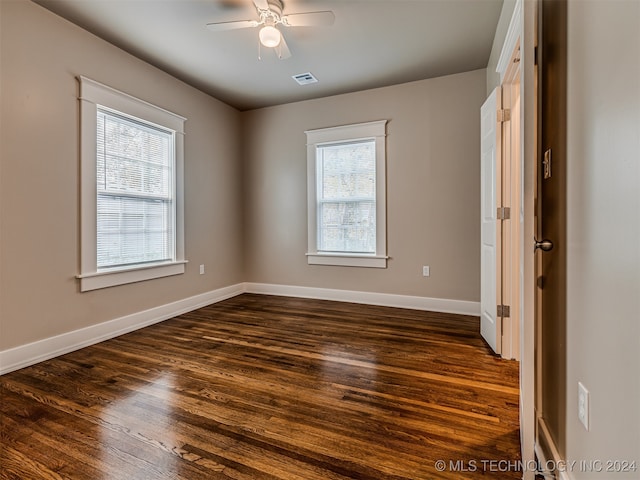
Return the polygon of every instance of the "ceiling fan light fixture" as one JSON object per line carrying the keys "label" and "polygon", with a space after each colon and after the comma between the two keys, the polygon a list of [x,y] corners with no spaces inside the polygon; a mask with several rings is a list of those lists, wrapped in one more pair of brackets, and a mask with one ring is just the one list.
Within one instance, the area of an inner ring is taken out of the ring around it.
{"label": "ceiling fan light fixture", "polygon": [[261,28],[259,32],[259,38],[262,45],[266,47],[272,48],[276,47],[280,44],[281,40],[281,34],[279,30],[273,26],[268,25]]}

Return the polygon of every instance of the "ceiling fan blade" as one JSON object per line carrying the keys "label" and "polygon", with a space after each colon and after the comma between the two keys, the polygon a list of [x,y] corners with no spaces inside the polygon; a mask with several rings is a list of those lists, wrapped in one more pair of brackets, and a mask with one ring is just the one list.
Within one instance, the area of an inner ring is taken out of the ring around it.
{"label": "ceiling fan blade", "polygon": [[267,0],[253,0],[253,2],[258,9],[263,10],[269,10],[269,5]]}
{"label": "ceiling fan blade", "polygon": [[224,31],[236,29],[246,28],[253,27],[257,26],[258,22],[251,20],[243,20],[241,21],[220,22],[214,23],[208,23],[206,26],[209,30],[217,32],[218,31]]}
{"label": "ceiling fan blade", "polygon": [[281,35],[281,37],[280,44],[276,48],[279,59],[283,60],[291,57],[291,53],[283,35]]}
{"label": "ceiling fan blade", "polygon": [[283,17],[285,25],[292,26],[332,26],[335,20],[335,14],[331,11],[321,11],[319,12],[311,12],[295,14],[290,14]]}

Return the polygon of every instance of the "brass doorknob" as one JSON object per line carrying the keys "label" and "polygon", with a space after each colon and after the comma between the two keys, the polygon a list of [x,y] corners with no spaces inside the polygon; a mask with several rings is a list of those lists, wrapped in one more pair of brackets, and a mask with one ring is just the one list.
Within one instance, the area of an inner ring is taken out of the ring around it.
{"label": "brass doorknob", "polygon": [[547,252],[553,249],[553,242],[547,239],[543,239],[542,241],[537,241],[534,237],[534,251],[539,249],[543,251]]}

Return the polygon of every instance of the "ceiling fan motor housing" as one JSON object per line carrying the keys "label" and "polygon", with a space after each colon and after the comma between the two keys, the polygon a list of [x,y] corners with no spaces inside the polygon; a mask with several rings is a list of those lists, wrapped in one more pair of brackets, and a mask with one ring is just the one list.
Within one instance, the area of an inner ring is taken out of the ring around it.
{"label": "ceiling fan motor housing", "polygon": [[282,17],[283,7],[284,9],[283,2],[280,0],[268,0],[269,10],[276,15],[279,20]]}

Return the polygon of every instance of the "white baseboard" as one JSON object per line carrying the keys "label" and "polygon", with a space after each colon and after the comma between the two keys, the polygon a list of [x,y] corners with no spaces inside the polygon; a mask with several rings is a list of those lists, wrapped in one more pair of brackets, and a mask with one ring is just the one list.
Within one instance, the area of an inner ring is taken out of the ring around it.
{"label": "white baseboard", "polygon": [[244,284],[238,284],[197,295],[188,298],[84,328],[6,350],[0,351],[0,375],[13,371],[80,349],[171,318],[182,314],[235,296],[244,292]]}
{"label": "white baseboard", "polygon": [[447,313],[480,316],[480,302],[465,301],[413,296],[333,289],[257,283],[245,283],[245,292],[250,293],[284,296],[319,299],[403,308]]}
{"label": "white baseboard", "polygon": [[[535,444],[534,449],[538,460],[538,464],[542,466],[549,465],[551,466],[566,465],[565,460],[561,458],[558,450],[551,436],[548,428],[544,419],[539,417],[537,420],[538,422],[538,435],[539,437]],[[549,479],[566,480],[574,480],[573,477],[567,469],[551,472],[554,476],[548,477]],[[552,458],[547,458],[544,450],[548,451]],[[544,448],[541,444],[541,441],[544,445]],[[546,476],[544,480],[548,480]]]}
{"label": "white baseboard", "polygon": [[474,302],[401,295],[332,289],[256,283],[241,283],[219,289],[94,325],[6,350],[0,351],[0,375],[26,367],[133,331],[208,305],[227,299],[245,292],[250,293],[320,299],[356,303],[469,315],[479,315],[480,307],[478,302]]}

